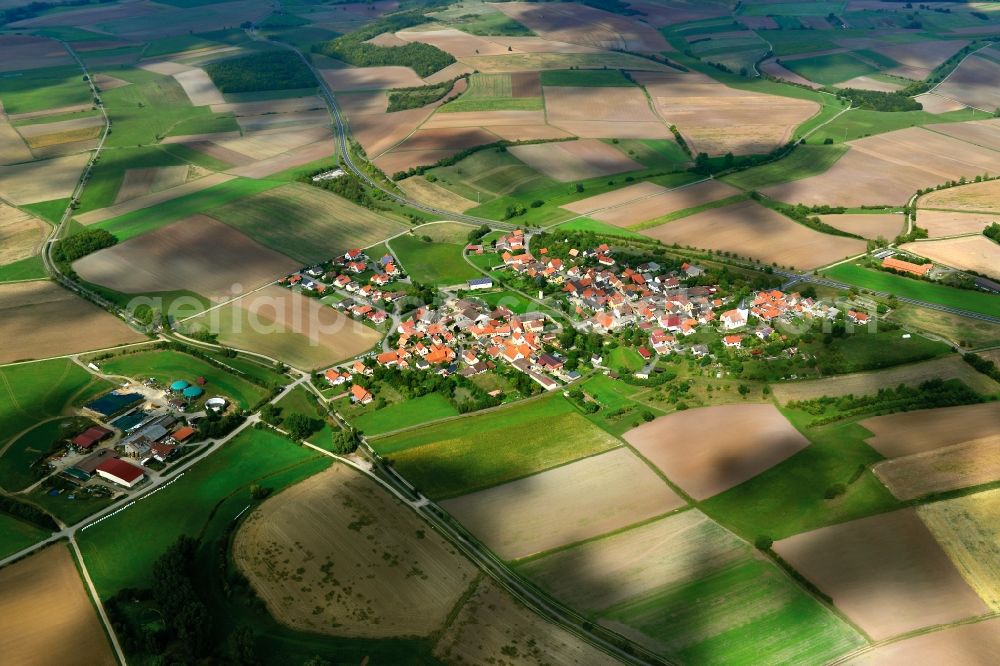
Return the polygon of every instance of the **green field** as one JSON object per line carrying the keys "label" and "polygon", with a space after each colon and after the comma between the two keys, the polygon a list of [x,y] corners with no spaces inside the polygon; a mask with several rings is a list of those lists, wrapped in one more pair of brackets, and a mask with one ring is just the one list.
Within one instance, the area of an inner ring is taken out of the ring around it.
{"label": "green field", "polygon": [[639,233],[634,231],[589,218],[577,218],[559,225],[559,229],[574,231],[583,231],[612,236],[619,236],[625,238],[637,238],[642,239],[646,237]]}
{"label": "green field", "polygon": [[14,492],[23,490],[40,479],[32,470],[32,466],[40,457],[49,453],[54,442],[64,439],[69,428],[81,430],[87,425],[85,419],[64,418],[47,421],[30,430],[11,442],[0,458],[0,485],[6,490]]}
{"label": "green field", "polygon": [[746,190],[758,190],[774,185],[821,174],[833,166],[848,150],[847,146],[807,145],[799,145],[788,155],[780,160],[727,175],[720,178],[725,182]]}
{"label": "green field", "polygon": [[161,203],[153,207],[134,211],[93,225],[110,231],[122,241],[154,230],[190,216],[204,212],[209,209],[221,206],[233,201],[240,200],[282,185],[279,181],[257,180],[245,178],[236,178],[202,190]]}
{"label": "green field", "polygon": [[15,114],[89,103],[93,101],[88,84],[84,81],[81,70],[75,66],[43,68],[13,72],[6,72],[0,78],[0,99],[7,114]]}
{"label": "green field", "polygon": [[76,213],[81,213],[113,205],[126,171],[130,169],[184,165],[187,161],[156,146],[147,147],[123,148],[103,151],[100,159],[94,168],[87,186],[83,191]]}
{"label": "green field", "polygon": [[585,393],[599,402],[604,409],[613,410],[633,405],[632,396],[641,389],[613,379],[603,374],[598,374],[584,382],[580,387]]}
{"label": "green field", "polygon": [[449,285],[458,284],[481,275],[477,270],[467,264],[463,256],[464,245],[449,243],[428,243],[413,235],[405,235],[388,241],[394,254],[409,276],[416,282],[434,285]]}
{"label": "green field", "polygon": [[645,363],[642,358],[635,349],[623,346],[619,346],[607,352],[605,361],[607,366],[620,373],[629,374],[633,373],[642,368]]}
{"label": "green field", "polygon": [[243,409],[248,409],[268,395],[266,390],[244,379],[190,355],[170,350],[158,350],[124,355],[100,362],[103,372],[135,378],[137,380],[154,379],[162,384],[167,384],[179,379],[194,384],[199,377],[204,377],[205,397],[211,397],[219,393],[229,398]]}
{"label": "green field", "polygon": [[876,73],[878,69],[846,53],[839,53],[816,56],[793,60],[786,60],[780,63],[790,70],[812,81],[825,85],[830,85],[842,82],[856,77]]}
{"label": "green field", "polygon": [[863,327],[858,327],[853,334],[833,339],[828,345],[820,341],[803,345],[799,348],[806,353],[814,353],[819,360],[819,366],[825,374],[857,372],[878,369],[925,360],[949,354],[952,348],[945,343],[918,335],[913,335],[908,339],[901,339],[899,331],[881,331],[872,333]]}
{"label": "green field", "polygon": [[554,395],[491,412],[441,424],[429,426],[372,442],[376,451],[390,459],[401,474],[425,494],[436,499],[455,496],[515,479],[618,446],[619,442],[589,422],[564,398]]}
{"label": "green field", "polygon": [[578,69],[574,70],[547,70],[540,73],[542,86],[593,87],[617,87],[634,86],[635,84],[620,71],[615,69]]}
{"label": "green field", "polygon": [[682,167],[690,163],[690,158],[673,139],[621,139],[609,141],[614,145],[647,168],[661,170],[669,170]]}
{"label": "green field", "polygon": [[990,294],[985,292],[961,289],[905,277],[864,267],[856,264],[846,263],[823,272],[825,276],[865,289],[890,293],[898,297],[903,297],[962,309],[982,314],[1000,316],[1000,296]]}
{"label": "green field", "polygon": [[22,280],[43,279],[48,275],[41,255],[36,255],[6,265],[0,266],[0,282],[9,282]]}
{"label": "green field", "polygon": [[[534,302],[516,293],[505,290],[474,294],[476,297],[480,298],[492,308],[502,305],[517,314],[521,314],[538,309],[540,306]],[[496,255],[490,255],[490,264],[496,263],[497,259]]]}
{"label": "green field", "polygon": [[46,538],[50,535],[48,531],[29,523],[14,518],[4,513],[0,513],[0,558],[4,558],[32,545]]}
{"label": "green field", "polygon": [[822,144],[828,139],[838,143],[906,128],[938,123],[986,120],[988,116],[981,111],[966,109],[940,114],[932,114],[925,111],[883,112],[852,109],[810,135],[807,140],[809,144]]}
{"label": "green field", "polygon": [[470,76],[468,89],[456,100],[441,107],[440,112],[475,112],[501,110],[540,110],[544,107],[542,97],[534,97],[516,98],[512,97],[512,84],[511,75],[503,73],[495,74],[474,73]]}
{"label": "green field", "polygon": [[148,42],[143,53],[144,57],[149,58],[171,54],[191,50],[216,47],[221,46],[218,42],[211,41],[195,35],[176,35],[178,36],[166,37],[152,40]]}
{"label": "green field", "polygon": [[373,436],[419,425],[447,417],[458,416],[458,412],[448,399],[438,393],[432,393],[420,397],[406,400],[400,403],[389,405],[379,410],[368,412],[351,420],[352,425],[367,436]]}
{"label": "green field", "polygon": [[769,4],[764,3],[745,5],[740,8],[740,13],[749,16],[763,16],[775,14],[785,16],[825,16],[831,13],[840,13],[844,7],[844,3],[838,1],[818,0],[814,2],[777,2]]}

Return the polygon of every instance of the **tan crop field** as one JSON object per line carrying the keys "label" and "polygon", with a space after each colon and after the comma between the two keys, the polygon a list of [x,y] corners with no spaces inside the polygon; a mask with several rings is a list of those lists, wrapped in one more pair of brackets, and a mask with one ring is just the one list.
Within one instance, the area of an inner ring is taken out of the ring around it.
{"label": "tan crop field", "polygon": [[208,75],[203,69],[195,67],[182,72],[173,74],[173,78],[179,83],[194,106],[205,106],[215,104],[224,104],[226,100]]}
{"label": "tan crop field", "polygon": [[197,192],[233,179],[232,175],[221,173],[213,173],[205,177],[183,183],[177,186],[124,201],[105,208],[99,209],[78,215],[74,218],[82,224],[89,225],[108,220],[138,210],[151,207],[176,198]]}
{"label": "tan crop field", "polygon": [[861,421],[860,425],[871,431],[873,436],[865,441],[886,458],[892,458],[920,453],[986,436],[1000,431],[1000,403],[988,402],[979,404],[913,411],[874,417]]}
{"label": "tan crop field", "polygon": [[627,449],[621,448],[498,486],[445,501],[440,504],[504,560],[519,559],[628,526],[681,507],[685,503],[647,465]]}
{"label": "tan crop field", "polygon": [[318,109],[277,114],[246,116],[241,116],[236,119],[241,129],[247,132],[295,127],[326,126],[332,122],[330,114],[326,109]]}
{"label": "tan crop field", "polygon": [[642,90],[637,87],[608,88],[604,87],[579,87],[557,86],[544,88],[546,116],[549,123],[583,138],[667,138],[671,136],[669,129],[652,111]]}
{"label": "tan crop field", "polygon": [[631,18],[572,3],[546,3],[544,7],[531,3],[497,3],[496,8],[545,39],[582,44],[598,48],[640,52],[659,52],[673,50],[660,33],[650,26]]}
{"label": "tan crop field", "polygon": [[878,464],[872,469],[894,496],[902,500],[909,500],[935,493],[976,486],[1000,480],[1000,432],[988,436],[953,445],[890,460]]}
{"label": "tan crop field", "polygon": [[[918,207],[922,209],[926,208],[991,213],[1000,214],[1000,180],[991,180],[978,183],[972,183],[956,187],[948,188],[925,194],[918,199]],[[918,217],[919,223],[923,226],[925,212],[919,212]]]}
{"label": "tan crop field", "polygon": [[682,489],[696,499],[705,499],[740,484],[779,463],[809,445],[809,441],[791,425],[773,404],[735,404],[685,410],[660,417],[626,432],[622,437]]}
{"label": "tan crop field", "polygon": [[0,651],[7,663],[29,666],[44,666],[50,664],[82,664],[114,666],[117,662],[67,546],[59,542],[0,570]]}
{"label": "tan crop field", "polygon": [[[879,80],[866,76],[858,76],[840,83],[835,86],[839,88],[849,88],[882,92],[893,92],[902,89],[903,85],[896,83]],[[825,19],[820,19],[825,22]]]}
{"label": "tan crop field", "polygon": [[477,584],[474,592],[465,603],[433,649],[435,656],[447,664],[503,664],[507,666],[536,666],[540,664],[555,666],[583,666],[608,662],[610,657],[572,634],[544,620],[520,604],[488,578],[483,576]]}
{"label": "tan crop field", "polygon": [[146,337],[132,330],[122,321],[104,310],[48,281],[35,281],[0,286],[0,338],[5,342],[0,347],[0,363],[8,363],[21,360],[36,359],[106,348],[129,343],[144,341]]}
{"label": "tan crop field", "polygon": [[826,396],[834,397],[852,394],[856,396],[876,394],[879,389],[895,387],[901,384],[915,386],[927,380],[938,378],[943,380],[958,379],[981,394],[990,395],[1000,391],[1000,385],[976,371],[958,357],[949,357],[872,372],[847,374],[820,379],[777,383],[772,385],[773,394],[782,404],[794,400],[808,400]]}
{"label": "tan crop field", "polygon": [[940,114],[967,108],[964,104],[938,95],[933,93],[923,93],[913,98],[922,105],[924,111],[935,114]]}
{"label": "tan crop field", "polygon": [[981,666],[992,663],[1000,649],[1000,617],[974,623],[958,625],[919,635],[900,641],[886,644],[845,662],[851,666],[910,666],[921,663],[946,664],[950,666]]}
{"label": "tan crop field", "polygon": [[[669,190],[652,185],[660,189],[660,193],[652,192],[645,196],[648,183],[632,186],[604,195],[600,195],[562,206],[577,213],[588,213],[590,217],[621,227],[625,227],[633,225],[678,211],[715,201],[741,193],[738,189],[717,180],[711,180]],[[600,199],[619,192],[624,197],[625,191],[634,188],[642,188],[634,191],[636,195],[632,201],[619,203],[611,199]]]}
{"label": "tan crop field", "polygon": [[161,291],[190,290],[212,300],[222,300],[234,297],[285,276],[301,266],[299,262],[263,246],[231,227],[204,215],[195,215],[86,256],[73,264],[74,270],[87,281],[106,286],[124,293],[144,293]]}
{"label": "tan crop field", "polygon": [[994,278],[1000,277],[1000,245],[985,236],[979,235],[933,241],[906,243],[901,248],[947,266],[990,276]]}
{"label": "tan crop field", "polygon": [[55,156],[93,148],[93,142],[89,141],[97,138],[101,133],[102,127],[90,127],[39,135],[26,140],[27,145],[32,149],[36,157]]}
{"label": "tan crop field", "polygon": [[979,120],[956,123],[946,123],[929,125],[925,127],[932,131],[980,146],[1000,151],[1000,119],[992,118],[988,120]]}
{"label": "tan crop field", "polygon": [[217,309],[204,313],[191,321],[191,328],[217,332],[219,343],[277,358],[293,367],[309,370],[328,366],[370,350],[382,337],[377,331],[347,317],[340,312],[313,299],[278,286],[270,286]]}
{"label": "tan crop field", "polygon": [[72,194],[80,175],[90,156],[86,153],[8,166],[0,166],[0,197],[16,205],[21,205],[68,197]]}
{"label": "tan crop field", "polygon": [[435,114],[422,125],[422,129],[429,129],[463,127],[483,127],[533,125],[545,125],[545,111],[520,111],[502,110],[500,111],[465,112],[440,112]]}
{"label": "tan crop field", "polygon": [[998,213],[983,213],[942,211],[929,209],[919,209],[917,217],[917,226],[926,229],[930,238],[967,234],[973,233],[977,234],[997,219]]}
{"label": "tan crop field", "polygon": [[179,186],[186,181],[189,170],[188,165],[127,169],[115,199],[116,204],[155,192],[161,191]]}
{"label": "tan crop field", "polygon": [[233,113],[238,117],[275,114],[283,114],[320,109],[325,110],[325,103],[317,96],[312,95],[302,97],[251,102],[245,102],[214,104],[210,107],[212,113]]}
{"label": "tan crop field", "polygon": [[965,582],[927,528],[912,509],[908,508],[824,528],[793,536],[775,543],[774,550],[784,559],[832,599],[835,606],[876,641],[931,625],[953,622],[987,612],[988,608]]}
{"label": "tan crop field", "polygon": [[957,100],[965,104],[991,113],[1000,106],[1000,92],[995,83],[1000,79],[1000,65],[994,61],[977,55],[966,58],[945,80],[932,90],[939,95]]}
{"label": "tan crop field", "polygon": [[[872,49],[900,63],[912,73],[920,74],[918,78],[923,79],[930,75],[932,70],[968,44],[968,40],[921,40],[917,42],[894,44],[875,40]],[[894,69],[889,69],[888,74],[896,73]]]}
{"label": "tan crop field", "polygon": [[333,91],[382,90],[394,88],[417,87],[424,85],[423,81],[410,67],[394,66],[333,69],[321,69],[320,74]]}
{"label": "tan crop field", "polygon": [[420,129],[416,131],[391,150],[377,157],[374,162],[382,171],[390,176],[399,171],[404,171],[416,166],[431,165],[444,158],[471,147],[497,142],[499,138],[494,134],[481,128],[456,128],[452,129]]}
{"label": "tan crop field", "polygon": [[767,264],[776,262],[780,265],[789,265],[799,269],[823,266],[865,251],[865,241],[821,233],[801,225],[770,209],[748,200],[699,213],[643,231],[643,234],[670,244],[733,252],[737,255],[758,259]]}
{"label": "tan crop field", "polygon": [[476,206],[476,202],[465,198],[433,183],[420,176],[416,176],[398,181],[397,185],[408,197],[443,210],[455,212],[462,212]]}
{"label": "tan crop field", "polygon": [[642,165],[631,159],[611,145],[591,139],[546,144],[532,144],[509,147],[510,153],[533,168],[556,180],[566,182],[613,174],[640,169]]}
{"label": "tan crop field", "polygon": [[5,54],[0,60],[0,72],[53,67],[73,64],[71,56],[57,41],[47,38],[24,35],[5,34],[0,36],[0,53]]}
{"label": "tan crop field", "polygon": [[47,135],[67,134],[77,130],[99,128],[104,125],[104,118],[99,115],[95,115],[54,122],[25,125],[18,128],[19,133],[30,143],[35,139],[39,139]]}
{"label": "tan crop field", "polygon": [[949,500],[927,504],[917,507],[918,514],[942,546],[966,581],[992,610],[1000,612],[1000,488]]}
{"label": "tan crop field", "polygon": [[35,255],[39,250],[49,231],[48,225],[40,219],[13,206],[0,202],[0,265],[5,265]]}
{"label": "tan crop field", "polygon": [[669,190],[660,185],[647,181],[634,184],[602,194],[589,197],[568,203],[561,206],[566,209],[579,214],[586,214],[609,208],[618,208],[639,201],[644,201],[650,198],[659,198]]}
{"label": "tan crop field", "polygon": [[554,140],[573,137],[573,135],[565,131],[549,125],[505,125],[489,127],[491,131],[503,139],[514,141]]}
{"label": "tan crop field", "polygon": [[22,137],[5,118],[2,113],[2,106],[0,106],[0,163],[7,164],[13,164],[31,161],[35,158]]}
{"label": "tan crop field", "polygon": [[332,137],[332,129],[327,126],[316,127],[266,130],[247,133],[243,137],[222,138],[215,140],[216,144],[223,148],[245,155],[253,160],[262,160],[271,158],[287,152]]}
{"label": "tan crop field", "polygon": [[294,148],[284,153],[260,160],[254,163],[228,170],[232,175],[253,178],[263,178],[282,171],[326,158],[334,159],[337,152],[336,141],[331,137],[326,137],[315,141],[307,145]]}
{"label": "tan crop field", "polygon": [[891,240],[904,231],[904,220],[902,215],[896,214],[841,214],[837,215],[823,215],[819,216],[822,221],[840,230],[873,239],[880,237]]}
{"label": "tan crop field", "polygon": [[817,89],[822,87],[822,85],[809,80],[788,69],[779,63],[774,59],[768,59],[758,67],[764,73],[786,81],[811,88]]}
{"label": "tan crop field", "polygon": [[417,166],[430,166],[445,158],[449,157],[457,151],[451,150],[422,150],[398,151],[394,150],[384,153],[372,161],[382,172],[391,177],[398,172],[407,170]]}
{"label": "tan crop field", "polygon": [[398,31],[395,36],[404,43],[413,42],[419,42],[432,45],[458,58],[471,55],[497,55],[507,52],[507,46],[500,43],[494,39],[469,34],[453,28],[415,31]]}
{"label": "tan crop field", "polygon": [[234,537],[233,557],[277,621],[294,629],[338,636],[377,638],[396,636],[427,636],[441,627],[455,604],[474,579],[476,571],[454,548],[397,499],[359,472],[339,463],[267,500],[247,518]]}

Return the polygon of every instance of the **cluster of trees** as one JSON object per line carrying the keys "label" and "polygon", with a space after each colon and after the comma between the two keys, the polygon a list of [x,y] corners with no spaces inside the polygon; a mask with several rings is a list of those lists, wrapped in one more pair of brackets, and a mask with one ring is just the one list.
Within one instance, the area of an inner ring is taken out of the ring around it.
{"label": "cluster of trees", "polygon": [[388,112],[392,112],[422,107],[426,105],[441,99],[450,92],[456,82],[461,78],[465,78],[469,75],[465,75],[433,85],[393,89],[388,92]]}
{"label": "cluster of trees", "polygon": [[332,40],[318,44],[313,46],[313,51],[358,66],[410,66],[420,77],[426,77],[454,63],[455,57],[431,45],[418,42],[412,42],[402,46],[390,47],[383,47],[371,44],[366,41],[384,32],[394,32],[425,23],[431,20],[423,14],[428,8],[421,8],[389,15],[368,24],[360,29]]}
{"label": "cluster of trees", "polygon": [[479,227],[469,232],[467,239],[469,243],[474,243],[490,233],[491,229],[487,224],[484,224]]}
{"label": "cluster of trees", "polygon": [[76,234],[67,237],[57,242],[53,250],[53,255],[56,261],[71,263],[85,256],[97,251],[117,244],[118,238],[106,230],[102,229],[87,229]]}
{"label": "cluster of trees", "polygon": [[215,439],[224,437],[229,434],[243,423],[246,419],[240,414],[232,413],[221,416],[208,409],[206,416],[199,421],[196,429],[199,439]]}
{"label": "cluster of trees", "polygon": [[[791,152],[797,144],[793,141],[776,148],[764,155],[757,155],[735,156],[730,152],[721,159],[711,158],[705,153],[699,153],[695,158],[695,164],[692,170],[696,173],[707,175],[717,174],[734,169],[747,168],[764,164],[783,158]],[[680,144],[690,153],[689,148],[684,144]]]}
{"label": "cluster of trees", "polygon": [[235,93],[294,89],[314,87],[317,83],[312,72],[297,54],[290,51],[269,51],[207,64],[204,69],[222,93]]}
{"label": "cluster of trees", "polygon": [[923,110],[922,104],[911,97],[906,89],[892,92],[886,92],[848,88],[831,90],[838,98],[849,100],[853,105],[865,110],[885,112],[898,112]]}
{"label": "cluster of trees", "polygon": [[365,184],[353,173],[347,171],[342,175],[336,178],[313,182],[310,177],[302,177],[302,181],[325,189],[366,208],[373,209],[376,204]]}
{"label": "cluster of trees", "polygon": [[1000,243],[1000,223],[994,222],[988,226],[984,228],[983,233],[986,237],[996,242]]}
{"label": "cluster of trees", "polygon": [[317,416],[311,416],[298,412],[292,412],[286,415],[284,409],[273,404],[269,403],[261,407],[260,414],[262,421],[276,427],[280,427],[297,441],[304,440],[323,428],[325,421]]}
{"label": "cluster of trees", "polygon": [[105,4],[113,2],[115,0],[65,0],[58,2],[32,2],[25,5],[12,7],[6,9],[0,12],[0,25],[4,25],[10,23],[35,17],[51,9],[62,7],[75,7],[84,6],[92,4]]}
{"label": "cluster of trees", "polygon": [[965,353],[962,357],[966,362],[979,372],[988,376],[996,381],[1000,382],[1000,370],[994,362],[972,353]]}
{"label": "cluster of trees", "polygon": [[42,510],[32,505],[21,502],[11,497],[5,496],[0,496],[0,512],[49,530],[54,531],[59,529],[58,525],[54,519],[48,514]]}
{"label": "cluster of trees", "polygon": [[390,385],[408,398],[415,398],[437,392],[445,397],[462,414],[500,405],[499,397],[490,396],[481,388],[466,378],[459,375],[451,375],[447,377],[428,372],[382,367],[375,367],[372,377],[356,376],[355,382],[370,390],[377,382]]}
{"label": "cluster of trees", "polygon": [[845,209],[839,207],[821,206],[808,207],[802,204],[792,205],[766,199],[756,191],[751,193],[751,198],[777,211],[803,225],[821,232],[833,235],[862,239],[858,235],[843,231],[825,223],[813,213],[827,214],[834,213],[842,213]]}

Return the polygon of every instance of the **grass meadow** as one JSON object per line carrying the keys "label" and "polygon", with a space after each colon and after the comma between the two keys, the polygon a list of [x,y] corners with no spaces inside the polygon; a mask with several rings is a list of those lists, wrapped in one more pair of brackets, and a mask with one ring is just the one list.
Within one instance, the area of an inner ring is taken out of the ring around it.
{"label": "grass meadow", "polygon": [[409,276],[416,282],[435,285],[450,285],[462,283],[472,278],[479,277],[480,273],[466,263],[463,256],[464,244],[426,242],[413,235],[404,235],[393,239],[389,243],[395,255]]}
{"label": "grass meadow", "polygon": [[369,437],[419,425],[440,419],[455,416],[459,414],[453,405],[442,394],[433,393],[387,406],[381,409],[367,412],[350,420],[353,426]]}
{"label": "grass meadow", "polygon": [[17,114],[67,106],[85,104],[92,102],[91,92],[78,66],[67,66],[24,70],[13,75],[5,73],[0,79],[0,99],[7,114]]}

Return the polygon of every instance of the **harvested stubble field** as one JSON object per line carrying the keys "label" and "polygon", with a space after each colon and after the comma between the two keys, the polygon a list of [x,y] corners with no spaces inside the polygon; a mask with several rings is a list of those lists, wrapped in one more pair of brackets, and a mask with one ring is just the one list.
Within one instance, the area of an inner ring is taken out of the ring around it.
{"label": "harvested stubble field", "polygon": [[66,544],[57,543],[0,571],[0,587],[3,591],[0,601],[0,652],[9,663],[37,666],[59,663],[73,663],[114,666],[117,662]]}
{"label": "harvested stubble field", "polygon": [[583,138],[668,138],[672,136],[667,126],[653,113],[642,90],[635,86],[617,88],[591,87],[545,86],[544,91],[547,121],[552,125]]}
{"label": "harvested stubble field", "polygon": [[859,76],[837,84],[838,88],[848,88],[890,93],[902,89],[903,84],[874,79],[868,76]]}
{"label": "harvested stubble field", "polygon": [[647,90],[660,116],[677,127],[695,152],[705,152],[712,156],[732,152],[737,155],[766,153],[788,141],[795,128],[820,110],[818,103],[806,100],[782,97],[729,88],[701,74],[673,72],[667,73],[633,72],[632,77]]}
{"label": "harvested stubble field", "polygon": [[125,173],[114,200],[115,204],[153,193],[179,186],[186,182],[189,172],[189,165],[127,169]]}
{"label": "harvested stubble field", "polygon": [[972,236],[940,240],[909,243],[900,246],[902,249],[932,260],[936,263],[962,270],[969,271],[990,276],[994,278],[1000,277],[1000,245],[981,234]]}
{"label": "harvested stubble field", "polygon": [[222,94],[208,75],[202,68],[192,67],[180,72],[174,73],[173,77],[181,86],[193,106],[205,106],[225,103],[226,101]]}
{"label": "harvested stubble field", "polygon": [[104,124],[103,116],[86,116],[78,118],[48,123],[42,123],[20,126],[18,131],[32,149],[96,138],[99,134]]}
{"label": "harvested stubble field", "polygon": [[321,69],[320,73],[327,85],[334,91],[384,90],[396,88],[419,87],[425,85],[423,80],[409,67],[396,66],[356,67],[337,69]]}
{"label": "harvested stubble field", "polygon": [[[962,211],[1000,214],[1000,180],[991,180],[978,183],[973,183],[944,189],[925,194],[918,199],[918,208],[923,209],[940,209],[948,211]],[[922,210],[917,216],[921,226],[925,226],[924,214]],[[979,231],[976,227],[968,231]],[[942,231],[951,231],[950,227]]]}
{"label": "harvested stubble field", "polygon": [[91,225],[106,221],[139,210],[153,207],[175,199],[201,191],[232,180],[235,176],[219,173],[213,173],[204,177],[181,184],[174,187],[132,198],[105,208],[99,209],[78,215],[74,219],[84,225]]}
{"label": "harvested stubble field", "polygon": [[301,266],[300,262],[260,245],[235,229],[204,215],[195,215],[89,255],[74,263],[73,268],[83,279],[125,293],[142,293],[181,290],[193,291],[211,300],[223,300],[235,297],[281,278]]}
{"label": "harvested stubble field", "polygon": [[533,666],[539,664],[548,664],[552,666],[571,666],[604,663],[611,657],[562,629],[543,620],[517,602],[490,579],[485,577],[480,579],[472,595],[463,606],[435,647],[434,654],[446,664],[503,664],[511,666]]}
{"label": "harvested stubble field", "polygon": [[395,37],[401,40],[403,44],[410,42],[418,42],[429,44],[458,58],[473,55],[499,55],[507,52],[507,46],[499,43],[502,38],[494,38],[472,35],[453,28],[442,28],[442,29],[396,32]]}
{"label": "harvested stubble field", "polygon": [[966,108],[964,104],[938,95],[933,93],[926,93],[915,96],[914,99],[922,105],[924,111],[934,114],[941,114],[960,110]]}
{"label": "harvested stubble field", "polygon": [[476,202],[465,198],[433,183],[420,176],[399,180],[396,185],[405,192],[407,196],[423,203],[428,204],[440,209],[455,212],[462,212],[477,206]]}
{"label": "harvested stubble field", "polygon": [[307,370],[327,366],[370,350],[381,337],[378,332],[313,299],[277,286],[268,287],[202,315],[191,321],[195,328],[205,328],[218,334],[219,343],[277,358],[294,367]]}
{"label": "harvested stubble field", "polygon": [[801,269],[821,266],[865,252],[865,241],[821,233],[799,224],[784,216],[751,200],[747,200],[702,212],[643,231],[645,235],[670,244],[731,252],[738,256],[752,257],[768,264],[775,262]]}
{"label": "harvested stubble field", "polygon": [[650,26],[635,19],[572,3],[547,3],[543,6],[530,3],[498,3],[495,7],[511,18],[527,27],[544,39],[582,44],[603,49],[614,49],[625,51],[660,53],[673,50],[660,33]]}
{"label": "harvested stubble field", "polygon": [[610,145],[593,139],[514,146],[508,149],[515,157],[549,177],[562,182],[581,180],[641,169],[642,165],[627,156]]}
{"label": "harvested stubble field", "polygon": [[355,247],[367,247],[406,229],[405,225],[354,204],[346,199],[317,187],[300,183],[291,183],[206,211],[208,215],[233,227],[260,243],[303,263],[322,261]]}
{"label": "harvested stubble field", "polygon": [[919,453],[987,436],[1000,431],[1000,403],[987,402],[978,404],[923,410],[879,416],[864,420],[859,423],[874,435],[865,441],[887,459]]}
{"label": "harvested stubble field", "polygon": [[268,159],[331,137],[331,130],[328,126],[292,129],[264,130],[245,134],[241,137],[225,138],[221,137],[213,142],[225,149],[242,154],[253,160],[261,160]]}
{"label": "harvested stubble field", "polygon": [[823,222],[843,231],[872,239],[880,237],[891,240],[904,231],[904,219],[902,215],[896,214],[841,214],[839,215],[823,215],[819,217]]}
{"label": "harvested stubble field", "polygon": [[247,518],[236,534],[233,546],[234,560],[278,621],[294,629],[338,636],[381,638],[395,636],[426,636],[440,628],[475,575],[475,568],[403,504],[363,474],[343,464],[337,464],[267,500]]}
{"label": "harvested stubble field", "polygon": [[[809,441],[791,425],[773,404],[734,404],[686,410],[660,417],[625,433],[623,438],[682,489],[696,499],[705,499],[735,486],[774,466],[809,445]],[[714,423],[714,427],[706,431],[705,423]]]}
{"label": "harvested stubble field", "polygon": [[896,642],[889,643],[844,662],[852,666],[909,666],[920,663],[948,664],[952,666],[980,666],[992,663],[1000,649],[1000,617],[969,624],[956,625]]}
{"label": "harvested stubble field", "polygon": [[929,238],[969,234],[977,234],[997,219],[997,213],[981,213],[920,209],[917,216],[917,226],[927,230]]}
{"label": "harvested stubble field", "polygon": [[863,643],[860,636],[801,590],[783,572],[699,512],[692,510],[533,560],[520,567],[520,571],[565,602],[659,654],[686,663],[754,663],[764,648],[776,663],[822,663]]}
{"label": "harvested stubble field", "polygon": [[0,197],[16,205],[22,205],[69,197],[74,190],[81,172],[89,159],[89,154],[79,154],[8,166],[0,166]]}
{"label": "harvested stubble field", "polygon": [[691,208],[739,194],[740,190],[716,180],[710,180],[669,190],[651,183],[645,182],[608,193],[564,205],[563,208],[621,227],[626,227],[672,213]]}
{"label": "harvested stubble field", "polygon": [[934,88],[934,92],[942,96],[957,100],[969,106],[991,113],[1000,106],[1000,93],[995,82],[1000,79],[1000,64],[992,60],[975,55],[965,59],[961,65],[942,83]]}
{"label": "harvested stubble field", "polygon": [[30,282],[0,286],[0,338],[5,342],[0,348],[0,364],[32,358],[43,358],[99,349],[148,339],[132,330],[122,321],[95,305],[48,281]]}
{"label": "harvested stubble field", "polygon": [[1000,611],[1000,488],[948,500],[917,506],[918,514],[949,556],[963,577],[993,611]]}
{"label": "harvested stubble field", "polygon": [[6,265],[34,255],[37,253],[49,230],[48,225],[40,219],[15,207],[0,202],[0,265]]}
{"label": "harvested stubble field", "polygon": [[932,625],[953,622],[988,612],[988,608],[962,578],[941,547],[913,509],[908,508],[804,533],[776,542],[773,548],[778,554],[832,599],[835,606],[876,641]]}
{"label": "harvested stubble field", "polygon": [[974,390],[984,395],[990,395],[1000,392],[1000,384],[979,373],[955,355],[944,358],[877,371],[848,374],[821,379],[778,383],[772,386],[774,396],[783,404],[793,400],[810,400],[824,396],[837,397],[850,394],[857,396],[876,394],[880,389],[895,387],[901,384],[916,386],[925,381],[938,378],[943,380],[958,379]]}
{"label": "harvested stubble field", "polygon": [[504,560],[519,559],[622,528],[679,508],[685,504],[647,465],[627,449],[621,448],[499,486],[446,501],[441,505]]}
{"label": "harvested stubble field", "polygon": [[873,468],[874,472],[896,498],[903,500],[910,500],[931,494],[986,484],[1000,479],[1000,434],[995,433],[990,435],[958,444],[898,458],[880,463]]}
{"label": "harvested stubble field", "polygon": [[764,194],[782,201],[812,205],[828,204],[855,207],[865,205],[904,205],[917,190],[962,177],[970,178],[983,172],[1000,173],[1000,152],[978,146],[918,126],[847,142],[852,148],[825,173],[763,189]]}
{"label": "harvested stubble field", "polygon": [[946,123],[927,125],[926,129],[980,146],[1000,151],[1000,119],[992,118],[988,120],[975,120],[956,123]]}

